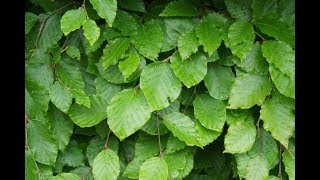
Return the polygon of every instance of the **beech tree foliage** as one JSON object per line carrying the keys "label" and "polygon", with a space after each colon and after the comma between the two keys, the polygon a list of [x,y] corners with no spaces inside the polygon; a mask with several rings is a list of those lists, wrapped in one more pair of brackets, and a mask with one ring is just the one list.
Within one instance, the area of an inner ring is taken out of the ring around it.
{"label": "beech tree foliage", "polygon": [[92,179],[102,180],[131,179],[151,180],[238,179],[258,180],[277,179],[295,180],[295,4],[293,0],[88,0],[56,0],[52,1],[40,0],[26,1],[25,27],[25,178],[29,180],[44,179],[67,180]]}

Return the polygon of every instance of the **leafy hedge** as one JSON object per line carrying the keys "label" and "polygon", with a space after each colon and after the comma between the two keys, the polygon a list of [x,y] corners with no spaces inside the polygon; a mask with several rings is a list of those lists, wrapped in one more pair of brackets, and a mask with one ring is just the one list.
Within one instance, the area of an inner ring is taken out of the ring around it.
{"label": "leafy hedge", "polygon": [[187,179],[295,179],[295,38],[294,34],[295,18],[294,0],[152,0],[91,0],[77,1],[57,0],[53,1],[31,0],[26,3],[25,22],[25,103],[26,121],[25,176],[27,180],[40,179],[152,179],[156,180]]}

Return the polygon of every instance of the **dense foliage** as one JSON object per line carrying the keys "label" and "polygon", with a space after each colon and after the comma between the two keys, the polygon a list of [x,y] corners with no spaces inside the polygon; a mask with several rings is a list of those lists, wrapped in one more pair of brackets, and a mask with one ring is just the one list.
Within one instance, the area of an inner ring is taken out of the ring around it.
{"label": "dense foliage", "polygon": [[25,176],[27,180],[42,179],[68,180],[89,179],[105,180],[122,179],[162,180],[171,179],[206,179],[210,180],[233,179],[259,180],[264,179],[295,179],[295,8],[293,0],[89,0],[81,1],[55,0],[31,0],[26,2],[25,23],[25,103],[26,123]]}

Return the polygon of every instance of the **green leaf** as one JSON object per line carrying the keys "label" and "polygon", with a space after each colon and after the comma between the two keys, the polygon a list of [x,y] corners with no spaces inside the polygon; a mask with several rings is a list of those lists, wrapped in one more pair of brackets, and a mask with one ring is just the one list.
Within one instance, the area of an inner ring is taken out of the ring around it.
{"label": "green leaf", "polygon": [[170,154],[185,148],[187,146],[184,141],[181,141],[176,137],[172,134],[170,134],[170,135],[167,142],[166,147],[165,153],[168,154]]}
{"label": "green leaf", "polygon": [[112,25],[116,16],[117,6],[117,0],[90,0],[91,3],[93,7],[97,12],[97,13],[100,17],[104,18],[109,26],[110,27],[112,27]]}
{"label": "green leaf", "polygon": [[277,68],[272,64],[270,64],[269,67],[269,73],[270,71],[271,78],[277,89],[280,93],[288,97],[295,99],[295,79],[294,77],[290,77],[284,74]]}
{"label": "green leaf", "polygon": [[206,86],[210,95],[215,98],[220,100],[224,100],[228,99],[230,91],[235,79],[235,76],[232,71],[230,67],[222,66],[218,64],[214,63],[209,63],[207,73],[204,79],[205,86]]}
{"label": "green leaf", "polygon": [[51,103],[50,109],[48,112],[48,117],[52,130],[54,136],[57,141],[59,150],[61,150],[63,153],[70,140],[70,138],[73,133],[74,124],[73,123],[69,118],[69,117],[54,106]]}
{"label": "green leaf", "polygon": [[293,99],[288,98],[278,93],[272,95],[272,98],[267,100],[262,104],[260,113],[260,117],[263,121],[264,122],[263,126],[266,130],[271,132],[272,136],[288,149],[289,138],[293,136],[295,128],[295,115],[293,111],[294,107],[294,103]]}
{"label": "green leaf", "polygon": [[187,116],[178,112],[174,112],[170,114],[165,116],[164,119],[164,123],[168,129],[172,132],[175,137],[179,138],[179,140],[183,141],[189,146],[193,146],[197,144],[196,137],[195,123]]}
{"label": "green leaf", "polygon": [[230,46],[231,51],[235,56],[239,57],[241,61],[247,57],[250,53],[253,45],[252,43],[244,42],[236,45]]}
{"label": "green leaf", "polygon": [[178,50],[181,56],[182,60],[182,62],[189,57],[192,53],[196,53],[198,51],[199,41],[194,30],[190,31],[189,31],[181,35],[178,40]]}
{"label": "green leaf", "polygon": [[141,130],[151,135],[158,135],[158,129],[157,122],[157,118],[159,118],[159,134],[162,135],[168,133],[169,131],[163,123],[163,121],[158,117],[156,116],[158,115],[152,114],[149,121],[147,121],[144,125],[140,130]]}
{"label": "green leaf", "polygon": [[289,45],[285,43],[280,41],[271,40],[269,41],[265,41],[262,45],[262,51],[263,55],[267,60],[270,64],[272,64],[277,68],[284,74],[290,77],[290,78],[294,78],[295,74],[295,52]]}
{"label": "green leaf", "polygon": [[268,176],[268,180],[281,180],[280,177],[272,175],[270,176]]}
{"label": "green leaf", "polygon": [[109,149],[108,149],[101,151],[96,157],[93,163],[93,167],[92,170],[94,179],[99,180],[103,180],[107,177],[111,180],[116,180],[119,175],[120,171],[120,164],[118,155],[113,151]]}
{"label": "green leaf", "polygon": [[61,173],[55,176],[51,176],[47,177],[48,179],[49,180],[79,180],[80,177],[75,174],[71,173]]}
{"label": "green leaf", "polygon": [[123,76],[125,79],[129,77],[138,67],[140,60],[140,59],[138,55],[134,53],[130,53],[126,59],[122,61],[120,61],[118,67],[119,65],[119,69],[123,75]]}
{"label": "green leaf", "polygon": [[99,76],[95,79],[96,93],[96,94],[100,96],[105,98],[109,104],[114,96],[119,92],[120,92],[121,88],[120,86],[115,84],[109,83],[101,77]]}
{"label": "green leaf", "polygon": [[236,19],[243,20],[247,20],[248,21],[252,19],[251,8],[252,0],[225,0],[225,4],[229,13],[230,13],[231,17],[235,18]]}
{"label": "green leaf", "polygon": [[201,45],[203,45],[204,49],[204,51],[208,53],[209,56],[211,56],[214,51],[219,47],[222,41],[219,30],[218,29],[212,22],[208,21],[209,22],[203,22],[197,25],[196,30],[195,28],[196,34],[197,38],[198,37],[200,46]]}
{"label": "green leaf", "polygon": [[70,171],[68,172],[71,173],[78,175],[80,177],[86,177],[86,180],[94,180],[93,177],[92,172],[90,167],[78,167],[74,169],[73,169]]}
{"label": "green leaf", "polygon": [[142,12],[146,12],[145,7],[144,1],[142,0],[120,0],[119,2],[119,6],[125,9],[131,10],[134,11]]}
{"label": "green leaf", "polygon": [[152,110],[159,110],[169,106],[168,98],[171,103],[176,99],[177,99],[181,91],[181,83],[179,79],[175,75],[170,67],[169,63],[159,62],[155,62],[150,64],[144,68],[141,74],[140,81],[140,86],[147,100],[148,104]]}
{"label": "green leaf", "polygon": [[113,133],[118,137],[121,141],[129,136],[134,133],[142,127],[150,118],[152,110],[148,107],[147,101],[142,92],[143,91],[136,91],[136,93],[134,89],[125,89],[115,95],[107,108],[108,118],[108,124]]}
{"label": "green leaf", "polygon": [[35,118],[36,118],[45,114],[48,109],[48,104],[50,100],[49,98],[48,91],[42,86],[32,81],[28,81],[26,82],[25,95],[25,110],[28,117],[32,119]]}
{"label": "green leaf", "polygon": [[247,54],[246,58],[242,59],[242,61],[236,62],[237,66],[241,68],[243,70],[247,72],[251,72],[260,74],[264,75],[268,74],[268,63],[264,57],[262,55],[261,46],[259,42],[255,42],[257,43],[254,43],[252,48],[248,55]]}
{"label": "green leaf", "polygon": [[170,50],[176,47],[177,46],[179,37],[184,33],[192,30],[195,25],[197,21],[198,20],[194,18],[192,19],[187,18],[171,17],[173,18],[168,18],[164,19],[164,23],[163,34],[164,34],[161,51],[162,52]]}
{"label": "green leaf", "polygon": [[249,110],[237,109],[233,110],[232,108],[232,110],[228,109],[227,112],[227,119],[226,121],[228,125],[230,125],[240,121],[243,122],[245,121],[248,122],[254,123],[254,119],[251,112]]}
{"label": "green leaf", "polygon": [[37,179],[37,166],[36,161],[35,161],[33,156],[30,150],[26,149],[25,150],[25,179]]}
{"label": "green leaf", "polygon": [[221,134],[221,132],[219,132],[208,129],[201,125],[201,123],[197,120],[196,119],[195,126],[196,133],[197,139],[196,137],[197,145],[197,146],[202,147],[207,145],[211,143],[218,138]]}
{"label": "green leaf", "polygon": [[66,53],[69,57],[74,58],[78,59],[76,60],[82,60],[80,59],[81,57],[80,51],[77,47],[73,46],[68,46],[67,50],[66,48]]}
{"label": "green leaf", "polygon": [[250,150],[254,144],[256,135],[256,130],[255,126],[251,123],[245,122],[238,122],[230,125],[227,133],[224,140],[225,150],[222,152],[227,153],[232,153],[230,154],[238,153],[242,153],[246,152]]}
{"label": "green leaf", "polygon": [[170,67],[178,78],[185,84],[187,88],[189,88],[199,83],[200,83],[207,73],[207,62],[206,58],[203,54],[199,53],[194,54],[192,55],[188,58],[183,61],[180,56],[178,52],[175,52],[170,59],[171,63]]}
{"label": "green leaf", "polygon": [[102,58],[101,56],[100,61],[102,63],[102,67],[105,69],[106,69],[111,65],[115,65],[117,64],[119,59],[121,59],[122,56],[128,48],[129,46],[129,38],[118,38],[106,45],[105,49],[104,47]]}
{"label": "green leaf", "polygon": [[194,2],[186,0],[177,0],[179,1],[174,1],[168,4],[165,8],[159,15],[162,16],[198,16],[199,12],[197,7],[198,5]]}
{"label": "green leaf", "polygon": [[259,75],[251,73],[246,73],[246,74],[236,77],[235,81],[231,88],[230,95],[228,103],[230,104],[227,108],[234,109],[240,108],[242,109],[246,109],[251,107],[255,105],[261,105],[264,101],[266,97],[270,94],[272,86],[270,80],[266,77]]}
{"label": "green leaf", "polygon": [[56,64],[56,75],[64,86],[68,88],[69,91],[73,98],[75,98],[76,103],[83,105],[89,108],[90,106],[90,100],[88,96],[86,94],[84,90],[85,84],[84,85],[84,80],[82,76],[82,72],[80,70],[74,63],[74,62],[69,59],[65,59],[60,61]]}
{"label": "green leaf", "polygon": [[254,19],[258,19],[263,17],[267,15],[274,14],[278,13],[277,12],[278,6],[278,1],[276,0],[265,1],[263,0],[253,0],[252,3],[252,12]]}
{"label": "green leaf", "polygon": [[33,13],[29,12],[25,12],[25,35],[29,33],[31,29],[38,20],[39,19],[37,15]]}
{"label": "green leaf", "polygon": [[86,19],[88,20],[85,20],[82,24],[84,32],[84,36],[86,37],[89,42],[92,47],[93,45],[98,39],[100,35],[100,29],[97,25],[95,21],[90,19]]}
{"label": "green leaf", "polygon": [[249,22],[245,21],[237,21],[231,25],[229,29],[228,36],[230,43],[231,46],[234,45],[245,42],[248,43],[253,43],[255,36],[254,32],[253,27]]}
{"label": "green leaf", "polygon": [[30,120],[27,124],[27,143],[36,161],[47,165],[54,165],[56,158],[58,154],[58,148],[56,139],[55,139],[53,134],[47,121],[44,117],[40,119],[34,119]]}
{"label": "green leaf", "polygon": [[107,117],[107,103],[106,99],[98,95],[91,95],[89,96],[91,105],[90,108],[80,105],[76,103],[71,106],[69,110],[68,114],[73,122],[79,126],[83,128],[86,127],[90,127],[95,125],[99,123]]}
{"label": "green leaf", "polygon": [[72,103],[72,97],[67,87],[63,85],[60,81],[55,81],[55,82],[51,87],[49,93],[50,99],[53,104],[60,110],[65,113],[67,113]]}
{"label": "green leaf", "polygon": [[285,172],[288,174],[289,178],[294,180],[295,178],[295,142],[291,140],[289,142],[288,149],[285,149],[282,155],[282,160],[285,167]]}
{"label": "green leaf", "polygon": [[85,166],[84,161],[85,156],[84,155],[83,150],[80,146],[77,141],[73,140],[68,144],[68,146],[64,152],[63,153],[59,153],[57,160],[55,164],[57,165],[58,164],[62,166],[61,168],[65,166],[74,167]]}
{"label": "green leaf", "polygon": [[165,154],[163,157],[167,164],[168,168],[169,176],[173,179],[175,179],[181,176],[183,170],[186,164],[186,156],[188,152],[187,149],[185,149],[176,152],[172,154]]}
{"label": "green leaf", "polygon": [[[127,36],[132,36],[137,29],[138,29],[140,25],[136,18],[135,19],[132,15],[125,11],[117,9],[117,14],[113,23],[113,27],[120,30],[122,35]],[[131,0],[130,2],[132,2]]]}
{"label": "green leaf", "polygon": [[[95,158],[105,147],[106,139],[104,138],[100,138],[99,136],[95,136],[90,140],[88,145],[86,149],[86,155],[89,165],[92,166]],[[119,143],[116,137],[112,135],[110,135],[108,141],[108,148],[111,150],[115,152],[118,152],[119,147]],[[109,132],[107,131],[103,133],[107,134]]]}
{"label": "green leaf", "polygon": [[54,80],[52,70],[50,65],[46,63],[29,63],[25,65],[25,77],[26,81],[32,81],[37,84],[44,87],[47,90],[45,91],[49,91],[50,87],[53,83]]}
{"label": "green leaf", "polygon": [[[139,179],[142,180],[167,180],[167,179],[169,176],[168,170],[168,166],[164,159],[159,157],[152,157],[144,162],[141,166],[139,172]],[[152,175],[152,176],[149,175],[153,174]]]}
{"label": "green leaf", "polygon": [[225,110],[226,105],[225,103],[221,101],[211,97],[209,94],[198,94],[193,102],[195,116],[199,121],[205,128],[220,132],[222,131],[226,120],[226,108]]}
{"label": "green leaf", "polygon": [[69,33],[78,29],[82,26],[82,23],[86,20],[86,16],[85,11],[83,8],[80,7],[77,9],[68,10],[62,17],[60,22],[61,24],[61,29],[65,36],[69,34]]}
{"label": "green leaf", "polygon": [[261,137],[257,136],[255,143],[251,149],[247,153],[250,158],[253,158],[257,156],[262,156],[268,163],[268,169],[270,170],[274,168],[279,162],[279,148],[278,148],[276,140],[272,137],[270,133],[266,131],[262,128],[260,128],[260,136]]}
{"label": "green leaf", "polygon": [[294,28],[289,27],[285,22],[281,21],[278,17],[274,16],[264,16],[263,18],[255,19],[254,24],[256,26],[261,30],[261,32],[276,39],[280,41],[282,41],[288,44],[292,47],[296,46],[295,45],[295,39]]}
{"label": "green leaf", "polygon": [[156,60],[158,57],[158,53],[159,55],[162,45],[163,37],[163,33],[160,24],[161,23],[157,20],[152,20],[145,23],[136,30],[132,37],[131,41],[132,43],[139,52],[145,57],[152,60]]}
{"label": "green leaf", "polygon": [[53,14],[55,15],[50,16],[46,21],[41,32],[38,43],[38,47],[46,51],[49,49],[47,48],[51,48],[56,45],[63,35],[63,33],[61,30],[60,25],[61,15],[57,14]]}
{"label": "green leaf", "polygon": [[249,160],[246,167],[245,179],[252,180],[267,180],[268,178],[269,171],[268,168],[268,164],[266,160],[260,156],[258,156],[254,158]]}

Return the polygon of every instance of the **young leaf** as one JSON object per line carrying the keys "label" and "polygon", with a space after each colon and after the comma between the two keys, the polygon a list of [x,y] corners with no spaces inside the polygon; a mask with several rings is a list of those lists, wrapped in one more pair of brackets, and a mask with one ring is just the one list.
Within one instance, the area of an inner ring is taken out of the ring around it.
{"label": "young leaf", "polygon": [[[167,180],[167,179],[169,176],[168,170],[168,166],[164,159],[159,157],[153,157],[149,159],[142,164],[139,171],[139,179],[142,180]],[[153,174],[152,175],[152,176],[149,175]]]}
{"label": "young leaf", "polygon": [[74,126],[73,122],[69,119],[69,117],[54,106],[51,104],[50,108],[48,112],[48,117],[52,130],[54,136],[57,141],[59,150],[60,150],[63,152],[69,143],[71,135],[73,134],[73,130]]}
{"label": "young leaf", "polygon": [[195,122],[196,137],[197,136],[196,140],[197,142],[197,146],[202,147],[202,148],[207,145],[211,143],[215,140],[220,136],[222,132],[215,131],[208,129],[201,125],[201,124],[197,119]]}
{"label": "young leaf", "polygon": [[230,43],[231,46],[234,45],[245,42],[252,43],[253,43],[255,36],[254,32],[253,27],[249,22],[243,21],[237,21],[231,25],[229,29],[228,36]]}
{"label": "young leaf", "polygon": [[165,8],[159,15],[162,16],[198,16],[199,12],[197,7],[198,5],[191,1],[187,0],[177,0],[179,1],[174,1],[168,4]]}
{"label": "young leaf", "polygon": [[198,50],[199,42],[198,38],[197,38],[194,30],[187,32],[181,35],[178,40],[178,50],[181,56],[182,60],[182,62],[189,57],[192,53],[196,53]]}
{"label": "young leaf", "polygon": [[150,118],[152,110],[148,107],[147,101],[143,94],[140,90],[135,92],[135,90],[131,89],[125,89],[115,95],[107,108],[108,118],[108,124],[113,133],[118,137],[121,141],[129,136],[134,133],[142,127]]}
{"label": "young leaf", "polygon": [[113,151],[109,149],[105,149],[107,150],[102,150],[96,157],[93,163],[92,171],[93,173],[93,177],[98,180],[103,180],[107,177],[111,180],[116,180],[119,175],[120,171],[120,164],[118,155]]}
{"label": "young leaf", "polygon": [[222,66],[216,63],[209,63],[207,73],[204,79],[205,86],[206,86],[210,95],[215,98],[220,100],[224,100],[228,99],[230,91],[235,79],[235,76],[232,71],[230,67],[228,67]]}
{"label": "young leaf", "polygon": [[279,93],[278,93],[271,95],[273,96],[272,98],[267,100],[262,104],[260,113],[260,117],[263,121],[264,123],[263,125],[266,130],[271,132],[272,136],[282,144],[286,148],[288,148],[289,138],[293,137],[295,126],[295,116],[293,112],[294,107],[294,103],[293,100],[284,96]]}
{"label": "young leaf", "polygon": [[123,75],[124,79],[128,78],[138,67],[140,60],[139,56],[136,54],[131,52],[125,60],[119,62],[119,69]]}
{"label": "young leaf", "polygon": [[227,153],[232,153],[230,154],[238,153],[242,153],[246,152],[250,150],[254,144],[256,135],[256,130],[255,126],[251,123],[245,122],[238,122],[230,125],[227,133],[224,140],[225,150],[222,152]]}
{"label": "young leaf", "polygon": [[226,119],[226,108],[225,110],[226,105],[225,103],[221,101],[211,97],[210,95],[206,94],[201,94],[196,96],[195,100],[193,101],[194,111],[195,116],[199,121],[205,128],[219,132],[221,132],[225,123]]}
{"label": "young leaf", "polygon": [[85,20],[82,24],[84,32],[84,35],[88,40],[91,46],[93,46],[93,45],[98,39],[100,35],[100,29],[97,25],[95,21],[90,19],[86,19],[88,20]]}
{"label": "young leaf", "polygon": [[33,13],[29,12],[25,12],[25,35],[29,33],[31,29],[38,20],[39,19],[37,15]]}
{"label": "young leaf", "polygon": [[60,110],[65,113],[67,113],[72,103],[72,97],[68,88],[65,86],[59,81],[55,81],[55,82],[51,87],[49,92],[49,96],[52,103]]}
{"label": "young leaf", "polygon": [[91,3],[93,7],[97,12],[97,13],[100,17],[104,18],[109,26],[110,27],[112,27],[113,22],[116,16],[117,6],[117,0],[90,0]]}
{"label": "young leaf", "polygon": [[257,105],[261,105],[264,101],[266,97],[270,94],[271,90],[271,84],[270,80],[266,77],[251,73],[246,73],[246,74],[238,76],[235,80],[235,81],[231,88],[230,95],[228,102],[230,104],[227,108],[234,109],[240,108],[242,109],[246,109],[251,107],[257,104]]}
{"label": "young leaf", "polygon": [[36,161],[47,165],[54,165],[55,162],[58,154],[58,149],[57,142],[45,118],[40,118],[42,119],[33,119],[28,122],[27,127],[27,143]]}
{"label": "young leaf", "polygon": [[163,37],[163,33],[160,24],[158,20],[150,20],[138,28],[133,35],[131,41],[132,43],[139,52],[145,57],[152,60],[156,60],[158,57],[158,52],[159,54],[162,46]]}
{"label": "young leaf", "polygon": [[183,61],[182,60],[179,53],[175,52],[170,59],[171,63],[171,65],[170,66],[175,74],[186,86],[188,88],[197,84],[204,78],[207,73],[207,61],[206,57],[202,54],[201,53],[197,53],[192,55],[188,58]]}
{"label": "young leaf", "polygon": [[165,116],[164,119],[164,123],[168,129],[172,132],[174,136],[178,138],[182,141],[184,141],[187,145],[192,146],[196,145],[197,144],[196,137],[195,123],[187,116],[178,112],[174,112],[170,114]]}
{"label": "young leaf", "polygon": [[175,75],[168,63],[160,62],[155,62],[150,64],[142,71],[140,79],[140,86],[147,100],[148,104],[152,110],[160,110],[164,108],[169,106],[168,98],[171,103],[176,99],[177,99],[181,91],[181,83],[179,79]]}
{"label": "young leaf", "polygon": [[256,179],[267,180],[268,178],[269,171],[268,169],[268,165],[266,160],[260,156],[258,156],[254,158],[249,160],[247,164],[246,169],[245,178],[249,180],[258,180]]}
{"label": "young leaf", "polygon": [[108,44],[106,46],[103,51],[103,55],[100,59],[100,63],[101,62],[104,69],[106,69],[111,65],[115,65],[119,62],[118,61],[129,47],[129,38],[118,38]]}
{"label": "young leaf", "polygon": [[203,22],[199,24],[198,25],[196,28],[196,36],[198,37],[200,46],[201,45],[203,45],[204,49],[204,51],[208,53],[209,56],[211,56],[214,51],[219,47],[222,41],[222,39],[219,32],[217,27],[213,24],[210,22]]}
{"label": "young leaf", "polygon": [[80,7],[77,9],[68,10],[62,17],[60,22],[61,24],[61,29],[65,36],[69,34],[71,32],[78,29],[82,26],[82,23],[86,20],[86,16],[85,11],[83,8]]}
{"label": "young leaf", "polygon": [[76,103],[71,106],[69,110],[68,114],[73,122],[79,126],[83,128],[86,127],[90,127],[95,125],[99,123],[107,117],[107,103],[106,99],[98,95],[91,95],[89,96],[91,105],[90,108],[80,105]]}
{"label": "young leaf", "polygon": [[285,149],[282,155],[283,160],[282,160],[285,167],[285,171],[288,175],[290,180],[291,179],[295,179],[295,142],[291,140],[289,142],[288,149]]}

